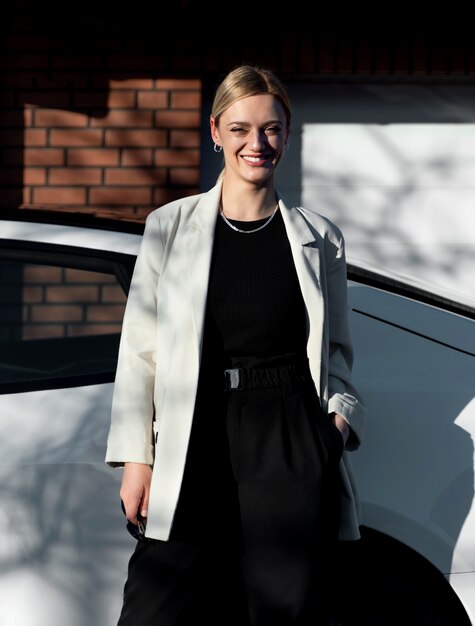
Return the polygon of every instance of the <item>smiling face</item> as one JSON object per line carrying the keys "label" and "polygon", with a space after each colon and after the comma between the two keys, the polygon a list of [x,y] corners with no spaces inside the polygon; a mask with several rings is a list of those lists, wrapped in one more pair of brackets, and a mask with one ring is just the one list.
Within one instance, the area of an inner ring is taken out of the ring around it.
{"label": "smiling face", "polygon": [[223,148],[225,164],[225,176],[229,178],[238,179],[259,185],[263,185],[273,179],[276,167],[282,156],[288,136],[286,115],[283,107],[278,98],[268,94],[261,94],[242,98],[237,100],[222,113],[217,121],[212,116],[210,120],[212,140]]}

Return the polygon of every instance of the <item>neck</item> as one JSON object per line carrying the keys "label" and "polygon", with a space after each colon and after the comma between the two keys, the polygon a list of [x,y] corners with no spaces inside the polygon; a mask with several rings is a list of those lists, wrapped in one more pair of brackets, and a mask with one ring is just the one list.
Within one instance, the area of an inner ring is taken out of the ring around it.
{"label": "neck", "polygon": [[262,219],[271,215],[275,210],[277,205],[277,201],[274,187],[248,190],[233,190],[228,188],[223,184],[220,209],[228,218],[243,221],[250,221]]}

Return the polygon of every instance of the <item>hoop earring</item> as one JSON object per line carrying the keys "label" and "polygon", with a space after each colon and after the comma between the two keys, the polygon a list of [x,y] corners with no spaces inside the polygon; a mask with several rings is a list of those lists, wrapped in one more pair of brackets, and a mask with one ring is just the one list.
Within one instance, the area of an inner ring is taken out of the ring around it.
{"label": "hoop earring", "polygon": [[216,153],[220,153],[223,149],[223,147],[222,146],[215,143],[214,144],[214,148],[213,148]]}

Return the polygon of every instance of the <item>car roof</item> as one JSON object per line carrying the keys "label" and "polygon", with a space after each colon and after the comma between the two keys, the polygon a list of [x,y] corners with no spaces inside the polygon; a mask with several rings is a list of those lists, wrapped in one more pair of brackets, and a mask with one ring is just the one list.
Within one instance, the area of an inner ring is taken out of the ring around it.
{"label": "car roof", "polygon": [[105,250],[137,255],[144,228],[143,222],[102,217],[91,214],[54,211],[28,210],[20,210],[4,211],[0,214],[0,239],[6,240],[31,242],[64,246],[70,246],[100,250]]}
{"label": "car roof", "polygon": [[463,315],[475,320],[475,300],[470,298],[466,294],[449,289],[443,286],[417,277],[404,274],[382,266],[377,266],[365,261],[347,256],[348,279],[393,293],[455,313]]}
{"label": "car roof", "polygon": [[2,209],[0,216],[0,221],[14,221],[19,222],[51,224],[69,226],[74,226],[104,230],[108,230],[141,235],[144,229],[144,218],[133,219],[129,217],[125,218],[117,218],[117,212],[108,217],[105,213],[99,214],[59,210],[31,209]]}

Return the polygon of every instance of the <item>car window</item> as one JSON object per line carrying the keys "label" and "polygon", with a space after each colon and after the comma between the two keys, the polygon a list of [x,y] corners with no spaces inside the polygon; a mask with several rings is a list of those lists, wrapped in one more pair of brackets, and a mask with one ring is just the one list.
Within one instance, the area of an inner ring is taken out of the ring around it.
{"label": "car window", "polygon": [[36,250],[27,254],[19,252],[0,259],[0,386],[3,391],[26,387],[67,386],[112,380],[115,373],[122,320],[126,301],[126,287],[121,280],[120,264],[103,258],[92,259],[86,255],[57,254]]}

